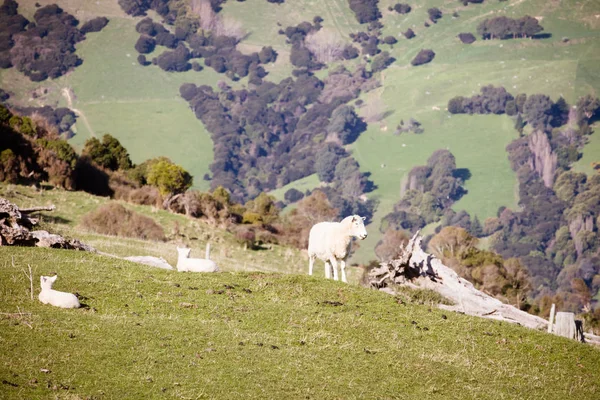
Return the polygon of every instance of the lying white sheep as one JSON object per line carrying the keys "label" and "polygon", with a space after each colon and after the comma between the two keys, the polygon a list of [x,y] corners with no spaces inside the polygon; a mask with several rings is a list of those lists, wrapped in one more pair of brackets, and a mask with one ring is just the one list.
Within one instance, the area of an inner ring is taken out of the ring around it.
{"label": "lying white sheep", "polygon": [[215,262],[209,259],[209,248],[207,245],[206,259],[193,258],[189,258],[191,252],[191,248],[181,248],[177,247],[178,255],[177,270],[181,272],[189,271],[190,272],[216,272],[219,270]]}
{"label": "lying white sheep", "polygon": [[50,304],[57,307],[66,308],[79,308],[80,304],[77,297],[73,294],[59,291],[52,289],[52,284],[57,280],[57,275],[52,277],[42,276],[40,277],[41,291],[38,297],[41,302],[45,304]]}
{"label": "lying white sheep", "polygon": [[338,281],[337,261],[340,260],[341,276],[342,282],[347,282],[345,271],[345,266],[346,260],[350,251],[351,243],[353,237],[363,240],[368,236],[364,224],[364,218],[357,215],[353,215],[347,217],[340,222],[323,222],[315,224],[310,230],[308,247],[309,263],[309,275],[312,275],[315,257],[323,260],[325,264],[325,275],[328,280],[331,276],[331,268],[333,268],[333,279]]}

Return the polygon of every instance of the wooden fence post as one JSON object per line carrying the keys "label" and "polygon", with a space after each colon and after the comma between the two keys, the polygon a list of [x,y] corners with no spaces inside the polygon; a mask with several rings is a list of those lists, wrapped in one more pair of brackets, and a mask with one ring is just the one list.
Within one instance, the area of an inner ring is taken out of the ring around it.
{"label": "wooden fence post", "polygon": [[554,332],[557,335],[565,337],[572,339],[575,339],[576,329],[574,315],[574,313],[566,312],[556,312],[556,322]]}
{"label": "wooden fence post", "polygon": [[552,333],[553,331],[553,326],[556,308],[554,302],[551,307],[550,315],[549,320],[548,329],[548,333]]}

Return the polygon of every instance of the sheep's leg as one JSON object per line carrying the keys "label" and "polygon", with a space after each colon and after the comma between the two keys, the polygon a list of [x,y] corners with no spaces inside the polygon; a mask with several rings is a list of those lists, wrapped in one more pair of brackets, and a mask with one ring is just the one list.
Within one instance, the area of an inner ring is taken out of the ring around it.
{"label": "sheep's leg", "polygon": [[337,281],[338,279],[339,281],[337,266],[337,261],[335,257],[331,257],[330,260],[333,270],[333,279]]}
{"label": "sheep's leg", "polygon": [[342,282],[347,283],[347,280],[345,270],[346,264],[345,259],[342,259],[340,262],[341,278]]}
{"label": "sheep's leg", "polygon": [[309,275],[313,276],[313,269],[315,258],[315,256],[313,255],[309,255]]}
{"label": "sheep's leg", "polygon": [[325,277],[326,279],[330,279],[331,277],[331,267],[329,263],[330,262],[326,260],[325,262],[324,260],[325,273]]}

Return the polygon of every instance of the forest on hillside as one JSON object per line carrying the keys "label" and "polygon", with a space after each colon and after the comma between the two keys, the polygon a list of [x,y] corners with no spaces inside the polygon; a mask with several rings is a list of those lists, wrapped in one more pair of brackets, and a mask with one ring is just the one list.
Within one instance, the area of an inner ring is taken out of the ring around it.
{"label": "forest on hillside", "polygon": [[[429,155],[426,164],[411,168],[394,209],[379,221],[372,221],[379,202],[369,194],[377,187],[369,173],[364,172],[351,147],[374,121],[364,116],[365,99],[381,86],[380,73],[391,67],[420,68],[430,63],[444,62],[435,46],[421,49],[410,61],[401,63],[388,52],[401,40],[414,40],[416,29],[408,28],[398,37],[384,34],[383,12],[402,16],[418,12],[423,15],[423,36],[436,24],[459,15],[436,7],[424,9],[413,4],[397,3],[383,11],[378,0],[348,0],[347,4],[361,28],[342,42],[332,39],[323,27],[324,17],[319,15],[289,26],[278,25],[278,32],[285,41],[285,52],[266,45],[252,52],[242,51],[244,31],[221,15],[225,0],[118,0],[122,11],[137,19],[135,29],[139,36],[134,46],[138,65],[175,74],[192,71],[200,75],[210,68],[222,78],[214,86],[182,83],[178,93],[211,135],[214,156],[209,175],[192,177],[171,160],[155,159],[134,166],[123,147],[112,137],[89,140],[80,157],[56,135],[68,136],[77,115],[65,108],[11,108],[10,93],[0,92],[0,97],[13,113],[2,121],[16,135],[2,142],[3,181],[17,182],[32,171],[36,179],[45,179],[69,189],[83,190],[142,203],[158,203],[171,210],[234,225],[239,238],[253,244],[276,239],[302,247],[313,215],[332,219],[351,214],[363,214],[383,235],[374,252],[381,259],[393,256],[393,249],[419,229],[434,225],[435,232],[424,241],[437,247],[437,255],[481,287],[532,312],[545,314],[553,301],[567,310],[594,312],[600,287],[600,175],[587,175],[572,170],[600,115],[600,102],[593,92],[569,104],[563,97],[552,99],[548,94],[518,92],[506,87],[483,84],[478,94],[456,93],[446,101],[449,115],[504,115],[513,121],[517,138],[506,147],[506,155],[518,181],[519,209],[499,208],[496,216],[482,220],[452,206],[465,195],[470,172],[457,166],[455,154],[443,147]],[[31,22],[21,15],[16,1],[6,0],[0,10],[0,68],[15,68],[34,82],[57,78],[84,63],[75,53],[75,44],[85,39],[86,32],[99,32],[111,21],[100,17],[82,24],[55,4],[38,8]],[[527,15],[482,18],[473,32],[462,32],[457,38],[464,47],[480,41],[545,40],[552,36],[537,18]],[[313,191],[287,190],[284,203],[277,203],[268,193],[313,174],[322,185]],[[292,67],[289,76],[271,81],[268,70],[284,53]],[[411,118],[397,126],[396,135],[427,135],[418,120]],[[211,181],[209,194],[188,190],[193,179]],[[42,115],[48,131],[57,130],[50,139],[36,131],[35,119]],[[281,216],[279,210],[292,202],[298,207],[288,217]],[[480,250],[475,243],[484,238],[490,242],[489,250]],[[477,7],[483,1],[464,1],[470,7]],[[283,1],[263,0],[278,8]]]}

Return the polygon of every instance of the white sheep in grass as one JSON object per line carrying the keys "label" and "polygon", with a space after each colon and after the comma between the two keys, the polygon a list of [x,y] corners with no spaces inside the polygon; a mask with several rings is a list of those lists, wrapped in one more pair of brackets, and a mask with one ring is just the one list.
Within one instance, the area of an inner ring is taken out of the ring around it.
{"label": "white sheep in grass", "polygon": [[41,302],[45,304],[50,304],[57,307],[64,308],[79,308],[80,304],[78,298],[73,294],[59,291],[52,289],[52,284],[57,280],[57,275],[52,277],[44,276],[40,276],[41,291],[38,297]]}
{"label": "white sheep in grass", "polygon": [[368,236],[364,224],[364,218],[357,215],[353,215],[347,217],[340,222],[323,222],[315,224],[310,230],[308,247],[309,263],[309,275],[312,275],[315,258],[323,260],[325,264],[325,275],[327,279],[331,279],[331,267],[333,270],[333,279],[338,281],[337,261],[340,260],[341,278],[342,282],[347,282],[345,270],[346,260],[350,251],[352,239],[355,237],[362,240]]}
{"label": "white sheep in grass", "polygon": [[178,255],[177,270],[181,272],[216,272],[219,270],[215,262],[209,259],[210,253],[210,246],[211,245],[207,244],[206,253],[206,259],[193,258],[189,258],[191,252],[191,248],[183,248],[177,247]]}

